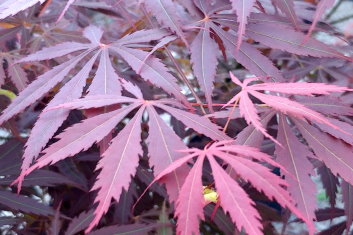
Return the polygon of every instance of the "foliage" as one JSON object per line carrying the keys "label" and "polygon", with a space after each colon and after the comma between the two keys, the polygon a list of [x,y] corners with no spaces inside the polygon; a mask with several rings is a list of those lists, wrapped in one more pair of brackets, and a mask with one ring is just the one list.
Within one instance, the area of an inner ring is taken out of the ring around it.
{"label": "foliage", "polygon": [[[352,209],[353,165],[352,78],[352,40],[322,20],[325,11],[336,3],[332,0],[320,0],[317,4],[302,0],[143,0],[139,1],[85,0],[51,0],[5,1],[0,4],[0,93],[2,114],[0,122],[6,135],[1,146],[0,203],[4,215],[0,219],[3,231],[16,234],[180,234],[273,234],[348,233],[353,221]],[[317,203],[317,186],[322,184],[327,196],[327,209]],[[317,39],[316,34],[323,32],[336,38],[340,45],[329,45]],[[343,216],[347,219],[322,230],[315,223]],[[289,231],[291,224],[303,224],[303,230]],[[341,208],[336,201],[339,193],[345,205]]]}

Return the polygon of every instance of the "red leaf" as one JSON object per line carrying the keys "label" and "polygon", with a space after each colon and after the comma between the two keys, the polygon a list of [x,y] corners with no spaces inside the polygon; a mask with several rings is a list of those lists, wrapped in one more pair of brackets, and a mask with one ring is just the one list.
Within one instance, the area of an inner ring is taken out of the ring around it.
{"label": "red leaf", "polygon": [[212,169],[213,176],[215,180],[216,188],[220,196],[219,197],[220,203],[224,210],[229,213],[233,221],[239,229],[244,228],[247,233],[256,235],[257,234],[263,234],[262,229],[262,225],[259,220],[260,216],[256,209],[254,207],[254,203],[249,197],[243,189],[220,167],[213,157],[208,157],[210,162]]}
{"label": "red leaf", "polygon": [[126,126],[111,142],[110,146],[104,153],[95,170],[101,170],[95,183],[92,190],[99,190],[95,202],[99,204],[95,210],[95,217],[88,227],[85,231],[86,233],[92,230],[98,223],[101,217],[106,213],[110,206],[111,199],[119,200],[123,189],[127,190],[131,180],[131,176],[134,176],[138,165],[139,155],[142,155],[142,148],[140,147],[141,137],[141,120],[144,109],[144,107],[139,109],[138,113],[130,121]]}
{"label": "red leaf", "polygon": [[199,219],[204,219],[203,209],[204,205],[204,202],[202,182],[201,178],[202,174],[202,168],[205,155],[200,155],[194,165],[190,172],[186,178],[184,183],[179,194],[178,201],[177,199],[175,214],[178,218],[177,225],[177,234],[199,234]]}

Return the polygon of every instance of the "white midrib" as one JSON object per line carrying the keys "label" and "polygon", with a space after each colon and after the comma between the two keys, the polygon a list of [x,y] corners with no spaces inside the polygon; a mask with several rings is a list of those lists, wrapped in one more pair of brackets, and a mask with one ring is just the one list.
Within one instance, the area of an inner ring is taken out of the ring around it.
{"label": "white midrib", "polygon": [[[135,128],[137,123],[140,123],[139,117],[140,117],[144,110],[144,107],[141,107],[137,114],[136,114],[134,122],[130,132],[127,139],[121,155],[121,158],[118,164],[117,168],[114,173],[111,183],[106,194],[105,195],[103,203],[101,206],[101,210],[104,210],[104,208],[108,201],[109,201],[110,204],[110,201],[112,197],[110,194],[116,179],[117,175],[120,170],[121,164],[123,161],[124,160],[126,151],[133,133],[134,133]],[[102,214],[102,212],[98,213],[101,214]]]}

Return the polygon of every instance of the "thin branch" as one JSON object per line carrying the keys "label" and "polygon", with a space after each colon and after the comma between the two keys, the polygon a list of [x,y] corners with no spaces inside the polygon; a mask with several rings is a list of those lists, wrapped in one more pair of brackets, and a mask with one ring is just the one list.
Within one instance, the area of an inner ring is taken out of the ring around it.
{"label": "thin branch", "polygon": [[331,24],[335,24],[343,22],[353,18],[353,14],[346,16],[333,21],[329,22]]}
{"label": "thin branch", "polygon": [[[206,115],[207,114],[204,108],[203,107],[201,99],[198,96],[194,90],[192,86],[186,77],[181,68],[175,59],[171,52],[167,47],[168,46],[163,46],[168,56],[174,65],[175,65],[176,69],[180,76],[182,81],[186,84],[189,89],[194,97],[197,103],[200,104],[201,111]],[[155,26],[148,15],[148,14],[144,6],[141,6],[141,8],[149,23],[152,27],[153,28],[155,28]]]}
{"label": "thin branch", "polygon": [[341,4],[342,4],[344,0],[339,0],[338,2],[331,10],[327,15],[325,18],[325,19],[329,19],[337,10]]}

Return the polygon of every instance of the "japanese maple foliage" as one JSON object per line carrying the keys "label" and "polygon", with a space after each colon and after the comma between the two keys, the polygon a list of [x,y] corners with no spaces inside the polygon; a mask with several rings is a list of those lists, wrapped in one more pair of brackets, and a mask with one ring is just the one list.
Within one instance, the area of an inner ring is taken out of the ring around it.
{"label": "japanese maple foliage", "polygon": [[[0,216],[1,232],[16,234],[226,234],[333,234],[350,233],[353,217],[352,199],[353,176],[353,114],[352,77],[353,71],[352,40],[324,20],[328,8],[334,7],[335,1],[277,0],[42,0],[11,1],[0,1],[0,89],[1,109],[0,124],[6,134],[0,148],[0,205],[6,216]],[[316,223],[346,215],[346,221],[324,227]],[[337,40],[337,45],[330,45],[317,39],[320,31]],[[318,194],[324,192],[324,202],[318,203]],[[336,12],[337,6],[328,14],[328,18]],[[335,202],[342,197],[343,204]]]}

